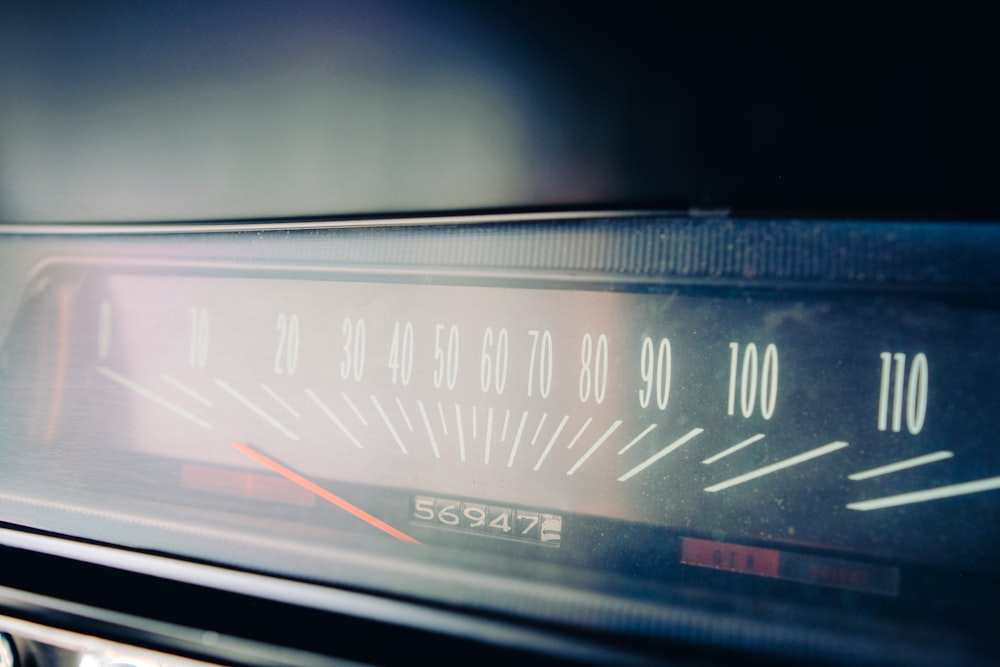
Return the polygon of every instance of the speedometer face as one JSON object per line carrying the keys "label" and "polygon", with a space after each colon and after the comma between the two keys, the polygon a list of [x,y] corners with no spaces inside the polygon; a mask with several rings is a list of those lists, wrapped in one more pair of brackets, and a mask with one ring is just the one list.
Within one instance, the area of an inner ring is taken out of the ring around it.
{"label": "speedometer face", "polygon": [[[239,466],[231,442],[249,443],[316,479],[338,480],[675,526],[726,530],[735,515],[754,534],[815,541],[856,541],[860,529],[868,546],[900,540],[871,529],[874,519],[864,514],[1000,488],[1000,471],[982,470],[987,447],[961,443],[941,435],[971,426],[982,410],[966,404],[959,420],[931,400],[931,373],[937,400],[948,389],[957,331],[965,332],[961,363],[972,382],[988,357],[992,318],[963,313],[907,323],[906,307],[879,301],[842,306],[730,295],[643,294],[273,279],[187,278],[111,273],[91,309],[95,386],[104,403],[129,405],[126,437],[136,450],[205,464]],[[836,510],[837,521],[811,522],[819,508]],[[935,548],[918,534],[905,537],[917,549]]]}
{"label": "speedometer face", "polygon": [[535,279],[475,280],[465,276],[336,272],[189,263],[147,265],[64,260],[37,271],[5,349],[9,415],[32,445],[4,452],[5,503],[79,505],[112,515],[134,507],[184,506],[184,519],[208,527],[221,516],[260,534],[323,541],[334,535],[485,550],[511,548],[521,555],[585,562],[585,549],[670,552],[679,563],[897,595],[900,562],[995,575],[993,522],[1000,500],[1000,468],[988,437],[995,406],[997,312],[988,304],[921,300],[895,295],[609,285]]}

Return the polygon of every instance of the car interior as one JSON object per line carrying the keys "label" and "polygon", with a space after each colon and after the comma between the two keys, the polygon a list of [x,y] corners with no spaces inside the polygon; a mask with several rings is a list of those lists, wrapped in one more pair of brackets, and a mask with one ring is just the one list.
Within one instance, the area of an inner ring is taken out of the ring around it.
{"label": "car interior", "polygon": [[0,4],[0,666],[523,664],[878,666],[998,665],[995,635],[1000,616],[1000,471],[992,412],[1000,406],[1000,226],[996,196],[1000,106],[994,81],[999,58],[989,15],[942,8],[672,5],[632,2],[523,3],[258,1],[77,3],[49,1]]}

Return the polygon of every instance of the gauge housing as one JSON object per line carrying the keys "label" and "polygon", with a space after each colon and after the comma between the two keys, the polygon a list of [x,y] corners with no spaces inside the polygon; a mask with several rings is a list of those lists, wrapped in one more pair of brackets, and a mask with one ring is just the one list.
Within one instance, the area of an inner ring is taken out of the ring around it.
{"label": "gauge housing", "polygon": [[[237,608],[252,598],[309,627],[331,612],[366,637],[387,621],[430,643],[447,634],[471,652],[482,642],[536,657],[643,659],[712,647],[721,654],[938,664],[981,656],[1000,581],[993,527],[1000,476],[988,437],[996,392],[997,226],[786,220],[599,213],[192,226],[8,228],[1,252],[18,292],[8,294],[1,364],[4,557],[12,564],[36,551],[53,573],[64,567],[88,581],[183,581],[167,598],[182,607]],[[238,614],[224,622],[183,620],[83,585],[64,597],[89,609],[110,609],[278,647],[287,642]],[[30,609],[56,608],[57,591],[6,580],[8,610],[23,604],[25,590],[43,594]],[[362,657],[361,650],[312,639],[286,643],[310,656]],[[193,639],[174,647],[196,659],[240,660]],[[459,637],[462,623],[479,624],[475,640]],[[166,635],[153,631],[135,641],[154,645]],[[433,610],[441,624],[417,619]]]}

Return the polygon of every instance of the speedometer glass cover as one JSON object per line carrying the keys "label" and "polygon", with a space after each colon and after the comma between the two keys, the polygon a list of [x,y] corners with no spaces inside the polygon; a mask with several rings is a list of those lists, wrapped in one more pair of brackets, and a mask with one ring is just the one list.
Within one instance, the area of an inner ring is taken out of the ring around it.
{"label": "speedometer glass cover", "polygon": [[[0,357],[0,519],[11,527],[346,588],[556,622],[589,624],[606,631],[663,632],[663,625],[622,622],[681,604],[710,609],[722,595],[745,595],[749,605],[791,605],[846,621],[842,610],[868,610],[874,624],[903,617],[987,625],[998,617],[1000,461],[994,453],[998,366],[998,228],[988,225],[741,220],[634,215],[529,220],[520,218],[127,230],[90,235],[9,232],[3,251],[25,269],[5,320]],[[618,612],[586,616],[582,601]]]}

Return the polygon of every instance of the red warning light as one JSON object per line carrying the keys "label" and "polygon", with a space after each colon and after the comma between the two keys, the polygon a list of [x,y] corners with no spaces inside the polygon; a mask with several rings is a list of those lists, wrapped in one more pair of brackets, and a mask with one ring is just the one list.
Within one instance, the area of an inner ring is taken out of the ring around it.
{"label": "red warning light", "polygon": [[775,550],[686,537],[682,541],[681,562],[685,564],[727,571],[775,578],[779,577],[780,552]]}

